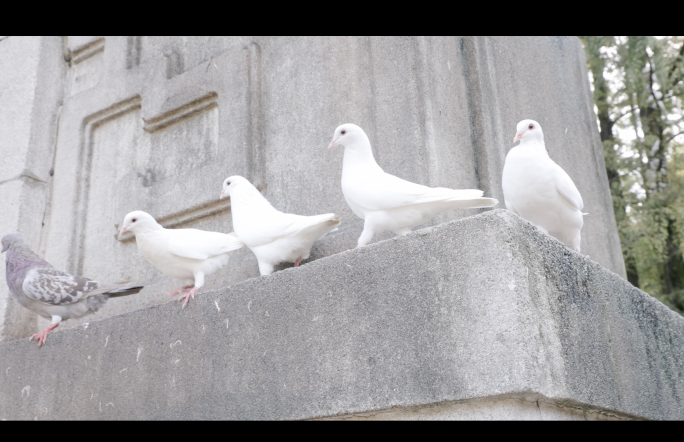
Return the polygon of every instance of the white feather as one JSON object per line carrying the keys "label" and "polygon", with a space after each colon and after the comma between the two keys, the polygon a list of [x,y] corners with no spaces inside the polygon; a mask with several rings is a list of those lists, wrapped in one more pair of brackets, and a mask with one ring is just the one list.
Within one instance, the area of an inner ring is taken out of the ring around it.
{"label": "white feather", "polygon": [[581,196],[573,181],[565,171],[549,157],[544,141],[541,126],[535,120],[522,120],[517,127],[518,135],[522,134],[519,145],[510,150],[506,158],[502,178],[502,185],[507,208],[558,239],[577,252],[580,252],[581,230],[583,224],[582,211],[584,204]]}
{"label": "white feather", "polygon": [[245,178],[238,176],[234,176],[224,180],[224,193],[231,197],[231,211],[236,235],[250,248],[257,258],[261,274],[266,275],[273,272],[274,266],[282,262],[295,262],[299,259],[307,259],[314,242],[324,236],[340,224],[339,217],[332,213],[312,216],[303,216],[281,212],[274,208],[258,190]]}
{"label": "white feather", "polygon": [[367,245],[375,234],[388,230],[401,234],[408,233],[412,227],[425,223],[444,211],[460,208],[471,208],[492,207],[498,203],[497,199],[482,197],[483,191],[474,189],[461,190],[444,188],[432,188],[410,182],[384,172],[374,159],[370,143],[364,131],[358,126],[351,124],[345,124],[336,129],[331,146],[341,145],[345,147],[341,186],[345,199],[352,210],[358,217],[365,220],[363,232],[358,242],[359,246]]}
{"label": "white feather", "polygon": [[233,233],[229,234],[192,229],[165,229],[155,221],[153,217],[143,211],[137,211],[127,214],[123,224],[125,229],[134,233],[139,251],[154,266],[168,276],[185,281],[189,285],[199,288],[204,284],[204,277],[210,275],[228,263],[230,252],[244,247],[244,243]]}

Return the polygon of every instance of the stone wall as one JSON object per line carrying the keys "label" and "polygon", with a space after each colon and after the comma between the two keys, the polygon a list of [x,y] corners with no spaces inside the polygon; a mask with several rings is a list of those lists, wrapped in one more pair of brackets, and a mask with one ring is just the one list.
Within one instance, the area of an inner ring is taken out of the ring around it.
{"label": "stone wall", "polygon": [[185,310],[170,302],[51,334],[42,349],[27,339],[0,344],[0,419],[301,419],[324,418],[353,419],[684,419],[684,318],[609,270],[570,250],[509,211],[494,210],[330,256],[305,265],[200,294]]}
{"label": "stone wall", "polygon": [[[327,150],[334,129],[341,123],[356,122],[369,134],[378,162],[386,171],[423,185],[481,189],[503,202],[500,181],[503,162],[519,120],[532,117],[543,125],[549,154],[571,175],[583,196],[587,213],[581,250],[604,267],[625,276],[581,44],[577,38],[403,38],[97,37],[33,38],[11,37],[0,40],[0,56],[5,67],[0,72],[0,151],[4,161],[0,176],[0,195],[6,209],[0,216],[0,232],[20,232],[31,246],[57,267],[104,281],[134,280],[147,286],[138,296],[113,299],[96,316],[64,322],[62,329],[169,301],[166,292],[178,284],[149,265],[137,252],[134,239],[116,240],[117,227],[127,212],[137,209],[148,211],[167,227],[188,227],[231,232],[230,201],[218,201],[222,179],[237,173],[250,179],[279,210],[308,215],[331,212],[341,215],[342,225],[314,248],[311,261],[353,248],[363,225],[346,206],[340,187],[342,150]],[[47,322],[18,306],[8,295],[3,275],[0,284],[0,336],[6,341],[29,335]],[[208,278],[206,290],[216,289],[258,276],[257,262],[249,250],[236,251],[227,269]],[[477,210],[459,210],[435,218],[432,225],[473,215]]]}

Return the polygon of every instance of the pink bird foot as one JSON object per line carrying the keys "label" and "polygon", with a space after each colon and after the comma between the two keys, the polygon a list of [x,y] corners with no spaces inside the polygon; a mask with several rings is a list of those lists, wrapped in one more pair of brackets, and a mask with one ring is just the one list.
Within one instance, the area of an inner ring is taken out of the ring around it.
{"label": "pink bird foot", "polygon": [[194,287],[194,288],[184,295],[183,295],[179,298],[179,302],[180,301],[186,300],[185,301],[182,307],[183,309],[188,303],[191,296],[194,300],[194,296],[195,294],[199,289],[199,287]]}
{"label": "pink bird foot", "polygon": [[40,333],[35,334],[31,336],[29,340],[31,341],[35,338],[38,342],[38,346],[41,347],[44,342],[46,341],[47,335],[50,332],[57,328],[59,324],[52,324],[47,327]]}
{"label": "pink bird foot", "polygon": [[301,257],[297,259],[294,264],[294,267],[299,267],[299,266],[301,262],[302,258]]}
{"label": "pink bird foot", "polygon": [[172,297],[175,296],[180,293],[181,293],[186,290],[190,289],[194,286],[192,285],[188,285],[190,286],[184,286],[176,289],[170,292],[169,291],[169,295]]}

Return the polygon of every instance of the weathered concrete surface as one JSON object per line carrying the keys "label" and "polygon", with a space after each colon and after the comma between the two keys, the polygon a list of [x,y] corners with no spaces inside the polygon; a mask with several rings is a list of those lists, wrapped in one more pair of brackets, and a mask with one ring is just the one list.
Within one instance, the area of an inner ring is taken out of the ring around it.
{"label": "weathered concrete surface", "polygon": [[0,345],[0,419],[304,419],[430,406],[475,400],[542,400],[546,404],[625,418],[684,419],[684,319],[615,274],[569,249],[508,211],[496,210],[348,251],[303,265],[199,295],[185,310],[171,302],[51,334],[43,349],[25,339]]}
{"label": "weathered concrete surface", "polygon": [[[60,105],[63,97],[63,84],[66,72],[66,66],[61,55],[62,39],[58,37],[0,37],[0,174],[0,236],[10,233],[20,233],[28,244],[41,253],[45,254],[45,249],[41,249],[41,238],[45,231],[42,224],[49,205],[49,185]],[[10,297],[3,270],[0,275],[0,341],[11,340],[34,333],[37,326],[36,315],[22,307]]]}
{"label": "weathered concrete surface", "polygon": [[523,399],[515,398],[508,398],[500,399],[490,398],[479,400],[435,404],[426,406],[402,407],[397,407],[387,410],[319,418],[314,420],[481,420],[592,420],[627,420],[631,418],[619,416],[603,410],[599,411],[583,408],[579,406],[574,407],[567,404],[558,405],[543,398],[528,397]]}
{"label": "weathered concrete surface", "polygon": [[[0,115],[0,154],[18,165],[2,176],[16,177],[27,159],[43,163],[30,169],[44,182],[33,183],[39,196],[17,190],[14,184],[0,185],[0,198],[27,213],[26,221],[0,219],[1,234],[20,230],[32,246],[57,267],[100,280],[133,280],[146,286],[139,296],[113,299],[101,311],[85,320],[95,320],[168,301],[165,292],[178,285],[148,264],[136,251],[135,241],[116,241],[116,226],[130,210],[146,210],[167,226],[196,228],[227,232],[232,230],[229,202],[217,200],[223,178],[240,173],[256,183],[276,208],[305,215],[334,212],[342,217],[342,226],[313,249],[311,261],[355,247],[362,224],[348,209],[340,189],[342,150],[327,150],[334,129],[341,123],[355,122],[368,133],[380,165],[388,172],[424,185],[480,189],[502,201],[500,180],[503,162],[518,120],[534,117],[543,125],[549,153],[573,177],[587,205],[582,250],[606,268],[625,276],[582,49],[578,38],[390,37],[91,37],[30,40],[10,37],[0,41],[3,64],[0,80],[0,114],[24,112],[26,124],[7,123]],[[259,275],[255,257],[245,249],[234,256],[226,271],[207,278],[207,290],[216,289]],[[0,315],[5,340],[36,332],[35,316],[18,308]],[[431,222],[435,224],[479,213],[472,209],[446,213]],[[8,87],[28,81],[25,97],[6,101]],[[15,158],[9,139],[21,141],[37,151]],[[49,54],[60,65],[43,67],[36,56],[52,44]],[[41,89],[59,96],[63,103],[58,113],[55,99],[31,91]],[[0,291],[0,304],[17,305]],[[44,138],[27,138],[29,126]],[[76,326],[84,320],[69,320],[62,327]],[[51,124],[36,112],[58,121]]]}

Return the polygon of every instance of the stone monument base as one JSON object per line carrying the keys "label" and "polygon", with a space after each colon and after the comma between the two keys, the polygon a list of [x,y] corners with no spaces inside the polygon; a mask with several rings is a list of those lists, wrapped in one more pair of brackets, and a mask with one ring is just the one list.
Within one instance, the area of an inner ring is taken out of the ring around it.
{"label": "stone monument base", "polygon": [[27,339],[0,344],[0,419],[489,419],[606,419],[611,418],[684,419],[684,318],[588,258],[574,252],[506,210],[494,210],[320,259],[305,265],[201,294],[183,310],[174,301],[52,333],[42,348]]}

